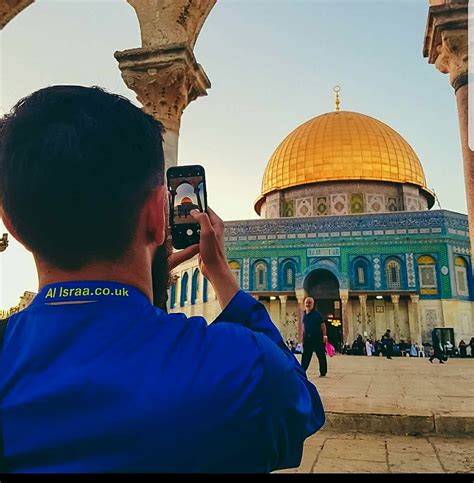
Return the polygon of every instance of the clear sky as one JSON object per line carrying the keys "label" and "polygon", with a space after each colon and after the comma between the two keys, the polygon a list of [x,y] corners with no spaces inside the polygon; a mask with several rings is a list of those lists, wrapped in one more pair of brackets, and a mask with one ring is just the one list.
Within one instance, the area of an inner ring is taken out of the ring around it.
{"label": "clear sky", "polygon": [[[341,109],[361,112],[381,120],[399,132],[414,148],[423,164],[429,187],[435,190],[443,208],[465,213],[466,207],[455,97],[447,76],[440,73],[422,57],[422,50],[429,0],[305,0],[218,0],[203,27],[195,49],[196,56],[213,84],[208,96],[194,101],[183,114],[178,160],[182,164],[201,164],[206,168],[209,204],[226,220],[257,218],[252,205],[259,193],[263,171],[272,153],[285,136],[304,121],[334,108],[332,87],[342,85]],[[1,34],[0,113],[9,110],[18,99],[42,87],[57,84],[99,85],[135,100],[134,93],[125,87],[113,51],[141,47],[139,28],[134,10],[123,0],[82,1],[76,0],[37,0],[5,27]],[[36,291],[37,281],[32,257],[12,238],[10,247],[0,255],[0,309],[14,305],[25,290]]]}

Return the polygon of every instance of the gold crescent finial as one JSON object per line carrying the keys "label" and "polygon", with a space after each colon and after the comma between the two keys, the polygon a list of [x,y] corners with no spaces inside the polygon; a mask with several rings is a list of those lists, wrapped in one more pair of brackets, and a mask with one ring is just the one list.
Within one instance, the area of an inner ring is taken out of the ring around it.
{"label": "gold crescent finial", "polygon": [[339,92],[341,91],[341,87],[337,85],[333,89],[336,95],[335,103],[336,107],[335,106],[335,111],[338,112],[340,111],[340,101]]}

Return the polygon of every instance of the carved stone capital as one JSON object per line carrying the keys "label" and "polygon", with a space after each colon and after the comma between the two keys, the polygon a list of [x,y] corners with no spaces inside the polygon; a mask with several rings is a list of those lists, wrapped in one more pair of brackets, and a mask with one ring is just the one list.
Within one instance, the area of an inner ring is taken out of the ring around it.
{"label": "carved stone capital", "polygon": [[282,304],[286,304],[287,300],[288,297],[285,295],[279,295],[278,297],[280,301]]}
{"label": "carved stone capital", "polygon": [[19,13],[28,6],[33,3],[34,0],[0,0],[0,30],[4,28],[9,21],[11,20]]}
{"label": "carved stone capital", "polygon": [[0,252],[1,252],[5,251],[8,246],[9,242],[7,233],[5,233],[2,236],[1,240],[0,238]]}
{"label": "carved stone capital", "polygon": [[467,1],[457,0],[452,0],[436,5],[432,5],[429,10],[428,18],[425,36],[423,55],[428,58],[428,62],[435,65],[438,70],[443,73],[449,73],[451,85],[456,88],[460,87],[458,79],[463,79],[463,84],[467,83],[468,61],[468,8]]}
{"label": "carved stone capital", "polygon": [[161,47],[177,43],[185,43],[192,49],[194,46],[200,31],[209,13],[215,4],[217,0],[127,0],[130,5],[134,8],[138,18],[140,26],[142,42],[142,47],[147,48],[160,46]]}
{"label": "carved stone capital", "polygon": [[349,293],[348,289],[339,289],[339,291],[341,302],[343,306],[347,305],[347,304],[349,300]]}
{"label": "carved stone capital", "polygon": [[456,79],[460,76],[468,72],[468,30],[451,30],[443,31],[441,34],[442,43],[437,48],[439,54],[435,62],[435,65],[438,70],[443,73],[448,73],[450,76],[450,84],[454,87]]}
{"label": "carved stone capital", "polygon": [[361,305],[365,306],[367,301],[367,295],[363,295],[365,294],[362,295],[358,295],[359,301]]}
{"label": "carved stone capital", "polygon": [[143,106],[144,110],[156,119],[161,121],[167,129],[178,133],[182,114],[187,105],[198,97],[207,95],[206,91],[210,86],[210,82],[201,66],[197,63],[191,50],[185,45],[173,45],[166,48],[156,49],[133,49],[114,53],[117,60],[124,80],[127,86],[135,92],[139,101]]}
{"label": "carved stone capital", "polygon": [[410,297],[411,302],[415,304],[417,304],[419,302],[420,296],[417,294],[411,294]]}
{"label": "carved stone capital", "polygon": [[391,295],[391,300],[394,305],[398,305],[400,300],[400,296],[398,295]]}

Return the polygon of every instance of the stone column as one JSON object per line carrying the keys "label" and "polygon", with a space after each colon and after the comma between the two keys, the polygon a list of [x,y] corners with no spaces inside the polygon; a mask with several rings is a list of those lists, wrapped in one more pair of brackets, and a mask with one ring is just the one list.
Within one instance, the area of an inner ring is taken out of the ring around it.
{"label": "stone column", "polygon": [[349,298],[349,289],[340,289],[339,291],[341,302],[341,310],[343,330],[343,342],[344,344],[348,342],[349,327],[349,323],[347,313],[347,309]]}
{"label": "stone column", "polygon": [[409,313],[410,340],[411,338],[412,343],[417,343],[421,346],[420,316],[419,299],[419,295],[415,294],[411,294],[410,297],[408,315]]}
{"label": "stone column", "polygon": [[140,26],[142,41],[142,48],[115,52],[114,56],[118,61],[124,83],[136,93],[138,101],[143,105],[143,109],[164,124],[166,130],[164,136],[165,168],[177,165],[178,144],[181,116],[187,105],[198,97],[207,95],[206,91],[210,86],[210,82],[201,66],[194,57],[193,48],[203,24],[216,0],[172,0],[127,0],[137,13]]}
{"label": "stone column", "polygon": [[298,318],[297,325],[297,334],[298,338],[297,342],[299,343],[303,341],[303,326],[304,304],[304,300],[305,296],[297,295],[297,320]]}
{"label": "stone column", "polygon": [[[280,326],[280,331],[282,331],[286,324],[286,312],[287,296],[280,295],[279,297],[280,305],[280,323],[279,328]],[[287,336],[287,334],[285,334],[285,340]]]}
{"label": "stone column", "polygon": [[367,295],[358,295],[361,309],[362,325],[362,333],[361,335],[365,336],[363,333],[368,332],[367,325]]}
{"label": "stone column", "polygon": [[398,295],[391,295],[391,300],[393,304],[394,314],[394,338],[396,343],[400,342],[399,341],[400,335],[400,325],[399,304],[400,296]]}
{"label": "stone column", "polygon": [[470,232],[470,245],[474,247],[474,152],[469,148],[468,140],[468,0],[432,0],[429,10],[424,44],[423,55],[428,58],[428,62],[435,65],[438,70],[445,74],[449,74],[450,83],[454,90],[456,96],[460,130],[460,135],[463,155],[465,184]]}

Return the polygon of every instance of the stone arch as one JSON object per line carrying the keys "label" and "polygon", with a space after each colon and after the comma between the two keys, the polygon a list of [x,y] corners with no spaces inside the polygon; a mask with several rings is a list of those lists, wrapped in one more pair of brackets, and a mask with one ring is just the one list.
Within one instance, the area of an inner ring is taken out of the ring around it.
{"label": "stone arch", "polygon": [[339,285],[339,289],[349,289],[349,277],[344,273],[337,267],[336,263],[331,260],[322,259],[312,264],[296,278],[296,290],[304,290],[304,283],[309,274],[314,271],[320,269],[324,269],[330,272],[337,278]]}

